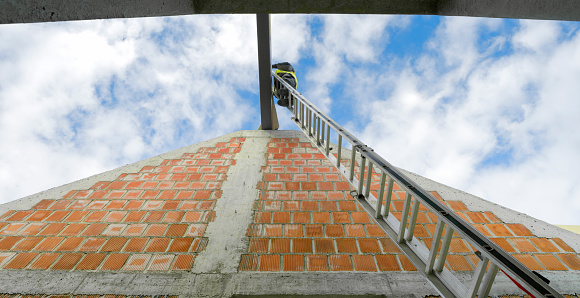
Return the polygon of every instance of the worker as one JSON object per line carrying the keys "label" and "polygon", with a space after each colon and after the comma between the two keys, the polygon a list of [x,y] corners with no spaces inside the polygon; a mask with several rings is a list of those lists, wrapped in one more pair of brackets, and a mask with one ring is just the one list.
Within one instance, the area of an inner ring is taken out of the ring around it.
{"label": "worker", "polygon": [[[271,68],[276,69],[276,74],[296,90],[297,84],[297,80],[293,66],[287,62],[283,62],[281,63],[273,64]],[[281,84],[276,80],[274,80],[274,94],[278,99],[277,104],[284,107],[291,107],[292,105],[289,99],[289,91]]]}

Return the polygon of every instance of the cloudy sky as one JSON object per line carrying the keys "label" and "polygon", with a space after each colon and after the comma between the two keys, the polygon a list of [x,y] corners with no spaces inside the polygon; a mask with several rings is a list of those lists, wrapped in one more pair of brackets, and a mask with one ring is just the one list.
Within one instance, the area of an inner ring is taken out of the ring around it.
{"label": "cloudy sky", "polygon": [[[392,16],[274,15],[272,19],[272,61],[289,61],[297,68],[300,92],[395,165],[555,224],[580,224],[580,134],[577,130],[580,126],[580,44],[579,23],[423,16]],[[227,16],[198,16],[91,21],[41,24],[0,25],[0,204],[151,156],[241,129],[255,129],[259,126],[257,59],[255,15]],[[279,110],[282,129],[293,129],[287,111]]]}

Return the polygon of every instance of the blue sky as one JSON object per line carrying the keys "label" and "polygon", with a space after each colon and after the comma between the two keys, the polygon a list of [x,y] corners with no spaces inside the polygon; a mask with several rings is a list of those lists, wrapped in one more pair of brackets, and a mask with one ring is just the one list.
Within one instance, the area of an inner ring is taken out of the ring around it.
{"label": "blue sky", "polygon": [[[580,110],[580,47],[579,24],[574,22],[533,21],[425,16],[291,15],[273,15],[272,20],[272,62],[289,61],[297,68],[300,92],[395,165],[555,224],[580,224],[580,176],[575,172],[580,160],[580,119],[577,115]],[[177,148],[242,129],[256,129],[259,125],[256,31],[254,15],[206,15],[200,16],[7,25],[0,26],[0,140],[0,202],[5,202]],[[282,129],[295,129],[287,111],[278,109]]]}

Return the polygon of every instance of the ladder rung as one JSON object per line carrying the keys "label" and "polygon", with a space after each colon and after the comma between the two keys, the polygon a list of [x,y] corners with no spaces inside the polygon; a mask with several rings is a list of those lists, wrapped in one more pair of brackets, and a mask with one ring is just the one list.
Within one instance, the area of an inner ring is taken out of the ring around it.
{"label": "ladder rung", "polygon": [[407,221],[409,210],[412,195],[408,192],[407,191],[406,195],[402,212],[397,241],[400,243],[404,241],[404,238]]}
{"label": "ladder rung", "polygon": [[383,216],[386,217],[389,215],[390,209],[390,205],[392,197],[392,195],[394,180],[391,178],[389,178],[389,180],[386,195],[385,203],[385,207],[383,212]]}
{"label": "ladder rung", "polygon": [[420,203],[416,198],[413,202],[412,210],[411,212],[411,216],[409,220],[409,226],[406,232],[405,239],[406,241],[410,241],[412,239],[418,214]]}
{"label": "ladder rung", "polygon": [[434,270],[438,272],[441,272],[444,266],[446,258],[449,248],[453,233],[453,231],[451,227],[447,226],[446,229],[445,235],[441,245],[441,249],[435,265]]}
{"label": "ladder rung", "polygon": [[375,218],[379,218],[381,217],[382,205],[384,194],[384,192],[386,175],[384,172],[381,175],[381,177],[379,189],[379,198],[378,198],[375,210]]}
{"label": "ladder rung", "polygon": [[431,247],[428,259],[426,263],[426,267],[425,271],[427,274],[431,274],[433,272],[433,268],[439,248],[439,244],[441,239],[442,233],[445,228],[445,224],[442,220],[438,220],[435,231],[432,241]]}
{"label": "ladder rung", "polygon": [[489,258],[483,257],[483,259],[479,260],[478,264],[474,273],[474,276],[472,280],[472,283],[468,291],[468,295],[467,298],[475,298],[476,293],[478,290],[480,286],[482,280],[486,271],[487,266],[489,262]]}

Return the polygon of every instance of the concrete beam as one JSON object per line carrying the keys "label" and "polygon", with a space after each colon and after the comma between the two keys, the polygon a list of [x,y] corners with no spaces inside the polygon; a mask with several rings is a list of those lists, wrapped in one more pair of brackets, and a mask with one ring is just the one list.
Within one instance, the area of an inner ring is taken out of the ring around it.
{"label": "concrete beam", "polygon": [[400,14],[464,16],[504,18],[537,19],[580,21],[580,1],[572,0],[412,0],[295,0],[273,1],[249,0],[242,1],[232,0],[102,0],[98,1],[88,0],[0,0],[0,24],[45,22],[96,19],[123,18],[200,14],[263,13],[267,14],[284,13],[385,14]]}

